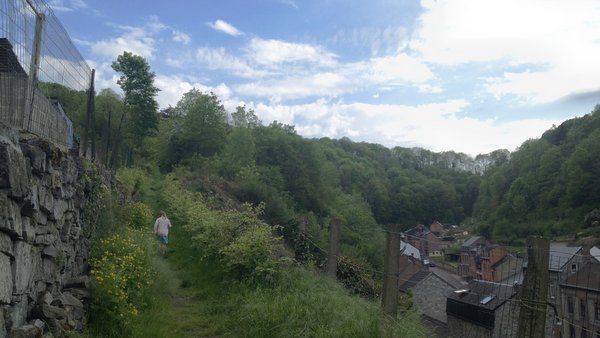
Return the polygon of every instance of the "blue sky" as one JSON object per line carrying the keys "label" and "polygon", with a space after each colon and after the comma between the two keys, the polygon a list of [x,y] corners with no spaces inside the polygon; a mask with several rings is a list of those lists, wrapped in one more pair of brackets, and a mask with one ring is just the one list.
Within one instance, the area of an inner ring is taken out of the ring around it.
{"label": "blue sky", "polygon": [[295,126],[298,133],[306,137],[348,137],[353,140],[377,143],[387,146],[421,147],[435,151],[454,150],[474,155],[502,148],[513,150],[528,138],[539,138],[545,130],[567,119],[589,113],[600,100],[600,3],[594,0],[482,0],[414,1],[392,0],[353,1],[346,0],[180,1],[127,1],[55,0],[50,4],[81,52],[97,72],[96,88],[118,88],[110,63],[125,50],[144,56],[157,76],[155,84],[161,89],[158,100],[161,107],[175,105],[183,93],[193,88],[216,93],[229,111],[241,104],[253,109],[265,125],[275,120]]}

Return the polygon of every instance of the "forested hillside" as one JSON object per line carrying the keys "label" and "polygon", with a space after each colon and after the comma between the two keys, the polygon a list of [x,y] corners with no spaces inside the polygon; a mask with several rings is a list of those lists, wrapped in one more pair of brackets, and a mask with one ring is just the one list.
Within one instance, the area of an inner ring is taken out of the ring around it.
{"label": "forested hillside", "polygon": [[[242,106],[231,112],[227,111],[217,96],[193,89],[184,95],[175,107],[169,107],[149,120],[143,116],[145,101],[138,93],[155,93],[152,83],[153,76],[143,58],[125,53],[112,66],[122,74],[120,83],[125,93],[124,98],[110,90],[102,90],[96,97],[95,118],[87,128],[95,130],[94,136],[97,160],[111,167],[142,165],[151,172],[155,168],[165,174],[183,166],[188,169],[188,188],[238,203],[249,202],[255,205],[265,201],[264,217],[267,222],[281,226],[280,233],[294,249],[298,249],[298,224],[307,220],[310,239],[316,245],[326,245],[328,223],[335,217],[343,224],[342,252],[375,268],[382,265],[383,230],[386,224],[397,223],[406,229],[420,223],[427,224],[435,220],[448,224],[471,223],[483,234],[508,241],[530,234],[564,235],[592,225],[599,218],[600,198],[600,108],[585,116],[567,121],[543,134],[542,138],[526,141],[513,153],[499,150],[473,158],[461,153],[449,152],[435,153],[424,149],[395,147],[391,150],[381,145],[354,142],[349,139],[306,139],[296,133],[294,127],[275,121],[268,125],[262,124],[255,112]],[[43,84],[46,94],[59,97],[71,116],[80,137],[86,137],[85,93],[71,91],[54,84]],[[138,77],[148,80],[139,89],[128,87],[128,79]],[[313,246],[314,254],[318,260],[318,250]]]}
{"label": "forested hillside", "polygon": [[600,141],[600,106],[596,106],[593,112],[582,117],[569,120],[545,132],[540,139],[529,140],[524,143],[511,155],[511,159],[500,166],[492,168],[483,176],[474,210],[474,217],[484,225],[481,229],[485,234],[511,238],[521,238],[528,234],[543,234],[553,236],[571,234],[582,228],[598,227],[596,221],[600,220]]}
{"label": "forested hillside", "polygon": [[[421,149],[389,148],[374,144],[357,143],[347,139],[306,139],[297,134],[294,127],[275,122],[267,126],[262,125],[253,111],[240,106],[230,116],[215,94],[192,90],[184,95],[178,104],[167,112],[159,122],[159,134],[146,140],[143,148],[164,173],[183,166],[190,170],[189,184],[194,189],[207,194],[225,193],[237,201],[255,204],[266,202],[265,217],[269,223],[281,225],[281,233],[290,244],[297,245],[298,225],[303,220],[308,221],[309,234],[314,243],[325,246],[328,224],[332,218],[339,219],[343,225],[342,247],[344,253],[379,269],[383,260],[383,225],[397,222],[405,228],[435,220],[451,224],[458,224],[471,215],[481,177],[465,169],[467,165],[475,168],[475,161],[462,154],[450,153],[438,154]],[[509,155],[500,151],[479,159],[480,166],[492,166],[504,162]]]}

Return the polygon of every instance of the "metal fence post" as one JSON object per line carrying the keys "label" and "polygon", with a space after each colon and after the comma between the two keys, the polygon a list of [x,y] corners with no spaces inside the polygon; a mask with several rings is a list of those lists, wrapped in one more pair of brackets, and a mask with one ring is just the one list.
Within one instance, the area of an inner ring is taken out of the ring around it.
{"label": "metal fence post", "polygon": [[27,89],[25,108],[23,116],[22,126],[21,127],[30,131],[34,111],[35,89],[36,89],[40,59],[42,36],[45,18],[44,14],[39,12],[34,5],[31,0],[27,0],[27,2],[35,14],[36,18],[35,30],[31,58],[28,84]]}

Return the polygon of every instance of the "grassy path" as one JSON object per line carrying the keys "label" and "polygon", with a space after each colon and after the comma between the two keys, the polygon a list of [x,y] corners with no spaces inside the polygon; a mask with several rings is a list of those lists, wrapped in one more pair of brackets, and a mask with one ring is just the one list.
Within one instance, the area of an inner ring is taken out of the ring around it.
{"label": "grassy path", "polygon": [[166,259],[158,256],[153,259],[153,265],[158,272],[156,299],[156,303],[153,307],[142,312],[137,321],[135,331],[137,337],[157,337],[190,338],[219,337],[219,323],[223,320],[211,313],[210,302],[206,302],[205,292],[199,289],[199,285],[192,285],[188,282],[181,281],[185,272],[176,270],[172,257]]}
{"label": "grassy path", "polygon": [[377,302],[370,302],[352,295],[340,285],[324,276],[298,267],[285,268],[276,284],[269,287],[258,285],[250,286],[243,283],[226,282],[219,264],[200,260],[197,253],[184,245],[185,240],[181,239],[181,246],[175,246],[169,258],[154,257],[152,264],[158,272],[156,299],[152,307],[140,312],[133,329],[136,337],[184,338],[233,337],[341,337],[345,338],[382,337],[426,337],[431,336],[420,324],[418,315],[414,312],[407,312],[396,321],[383,316]]}

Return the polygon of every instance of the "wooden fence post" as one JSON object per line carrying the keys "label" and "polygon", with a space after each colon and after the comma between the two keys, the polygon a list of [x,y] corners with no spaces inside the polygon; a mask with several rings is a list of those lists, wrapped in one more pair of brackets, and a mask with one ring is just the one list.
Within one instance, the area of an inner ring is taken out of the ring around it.
{"label": "wooden fence post", "polygon": [[383,311],[387,314],[395,317],[397,315],[398,303],[399,281],[399,265],[400,243],[400,233],[399,224],[389,225],[386,238],[386,248],[384,262],[384,277],[382,295],[382,303]]}
{"label": "wooden fence post", "polygon": [[541,338],[545,337],[545,328],[548,288],[549,286],[549,240],[539,237],[531,236],[527,238],[528,265],[524,280],[520,302],[521,300],[518,331],[517,337],[530,338]]}
{"label": "wooden fence post", "polygon": [[328,252],[327,271],[327,275],[335,279],[337,270],[337,260],[339,248],[340,226],[340,220],[333,218],[330,223],[329,234],[329,247]]}

